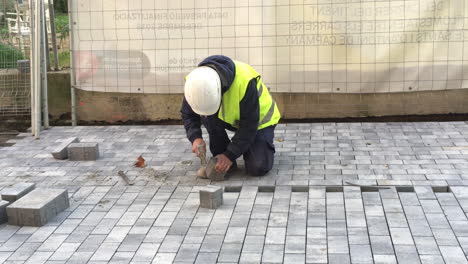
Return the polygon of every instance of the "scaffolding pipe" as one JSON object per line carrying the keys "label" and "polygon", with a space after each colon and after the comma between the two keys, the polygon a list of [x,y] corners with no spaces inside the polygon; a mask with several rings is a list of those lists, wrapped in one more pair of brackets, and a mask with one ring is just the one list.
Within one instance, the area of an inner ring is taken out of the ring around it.
{"label": "scaffolding pipe", "polygon": [[70,43],[70,57],[71,79],[71,112],[72,126],[77,126],[77,121],[76,100],[76,89],[75,91],[76,83],[75,73],[74,56],[74,35],[73,26],[74,22],[73,13],[71,10],[73,9],[72,4],[72,0],[68,0],[68,7],[69,21]]}
{"label": "scaffolding pipe", "polygon": [[35,79],[34,74],[34,58],[33,60],[34,52],[34,29],[33,31],[34,25],[35,14],[34,7],[34,2],[33,0],[29,0],[30,16],[30,54],[29,65],[30,79],[31,101],[31,133],[33,137],[35,134],[35,123],[36,125],[35,118],[35,94],[34,83]]}
{"label": "scaffolding pipe", "polygon": [[49,15],[51,30],[51,34],[52,46],[54,58],[54,68],[57,72],[59,69],[59,61],[58,57],[56,33],[55,17],[55,13],[53,3],[53,1],[51,0],[48,1],[49,9]]}
{"label": "scaffolding pipe", "polygon": [[43,117],[44,129],[49,129],[49,122],[48,99],[48,89],[47,70],[50,66],[48,58],[48,37],[46,29],[47,25],[46,26],[47,22],[45,10],[45,6],[43,0],[39,0],[41,1],[41,13],[42,41],[42,50],[41,48],[42,54],[42,66],[41,70],[42,72],[41,77],[42,95]]}
{"label": "scaffolding pipe", "polygon": [[40,46],[41,37],[40,10],[40,5],[43,0],[35,0],[34,17],[35,15],[34,24],[34,42],[35,42],[33,55],[34,65],[33,69],[34,73],[34,89],[35,123],[35,128],[34,135],[37,140],[40,136],[41,124],[41,92],[40,88],[41,84],[40,77]]}
{"label": "scaffolding pipe", "polygon": [[19,35],[19,41],[20,49],[22,53],[25,53],[25,50],[23,38],[23,33],[21,17],[21,13],[19,8],[18,3],[15,3],[15,10],[17,14],[16,20],[17,18],[16,24],[18,29]]}
{"label": "scaffolding pipe", "polygon": [[44,32],[43,34],[46,36],[42,43],[45,45],[45,51],[44,58],[42,58],[46,60],[47,71],[49,71],[51,70],[50,61],[50,56],[48,38],[48,30],[47,26],[43,27],[42,25],[44,24],[47,25],[47,19],[45,15],[45,4],[42,0],[41,5],[41,19],[46,22],[41,22],[41,27]]}

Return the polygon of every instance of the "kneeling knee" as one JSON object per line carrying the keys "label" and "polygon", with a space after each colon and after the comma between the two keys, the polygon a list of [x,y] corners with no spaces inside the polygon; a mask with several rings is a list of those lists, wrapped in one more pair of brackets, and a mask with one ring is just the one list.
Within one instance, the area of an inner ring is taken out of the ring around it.
{"label": "kneeling knee", "polygon": [[247,169],[247,173],[251,175],[252,176],[263,176],[267,174],[271,169],[271,168],[268,169],[263,166],[251,166],[251,167]]}

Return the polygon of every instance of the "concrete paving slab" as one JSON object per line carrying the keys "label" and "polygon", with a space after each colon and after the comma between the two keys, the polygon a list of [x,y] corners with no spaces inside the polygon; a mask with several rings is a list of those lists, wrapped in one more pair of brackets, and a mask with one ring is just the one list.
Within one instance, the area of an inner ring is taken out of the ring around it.
{"label": "concrete paving slab", "polygon": [[[6,263],[42,261],[80,263],[89,261],[94,263],[129,262],[156,263],[234,263],[238,262],[295,263],[467,263],[468,245],[468,209],[467,182],[468,152],[453,147],[468,146],[468,122],[425,122],[421,123],[366,123],[280,124],[275,131],[275,163],[271,172],[262,177],[250,177],[243,172],[243,159],[238,160],[239,169],[223,181],[196,178],[199,161],[193,154],[182,126],[54,127],[42,133],[40,140],[18,139],[13,146],[2,148],[0,156],[0,190],[19,182],[33,182],[42,188],[56,188],[61,185],[70,192],[70,208],[43,227],[20,227],[0,225],[0,259]],[[98,142],[101,156],[97,161],[59,161],[50,159],[50,146],[70,137],[78,137],[84,142]],[[224,189],[224,204],[216,209],[201,208],[199,198],[200,189],[211,184]],[[149,164],[145,169],[132,167],[135,160],[141,154]],[[126,186],[119,178],[118,171],[124,171],[135,185]]]}
{"label": "concrete paving slab", "polygon": [[8,222],[10,225],[27,226],[42,226],[44,225],[55,216],[69,207],[68,190],[52,189],[35,189],[7,207]]}
{"label": "concrete paving slab", "polygon": [[0,200],[0,225],[7,222],[8,220],[7,213],[6,209],[10,202],[4,200]]}
{"label": "concrete paving slab", "polygon": [[8,201],[11,203],[19,199],[31,191],[36,187],[35,183],[18,183],[10,187],[6,188],[1,191],[1,198],[6,201]]}
{"label": "concrete paving slab", "polygon": [[99,148],[97,143],[73,143],[69,145],[68,145],[67,149],[68,153],[68,157],[70,161],[94,161],[98,159],[99,157]]}
{"label": "concrete paving slab", "polygon": [[60,160],[67,159],[68,157],[68,146],[73,143],[78,143],[79,141],[80,140],[76,137],[71,137],[69,138],[68,138],[61,140],[58,146],[54,147],[54,149],[52,152],[53,157]]}
{"label": "concrete paving slab", "polygon": [[214,186],[210,185],[203,188],[199,190],[200,202],[200,207],[202,208],[215,209],[222,205],[223,203],[223,188],[218,186]]}

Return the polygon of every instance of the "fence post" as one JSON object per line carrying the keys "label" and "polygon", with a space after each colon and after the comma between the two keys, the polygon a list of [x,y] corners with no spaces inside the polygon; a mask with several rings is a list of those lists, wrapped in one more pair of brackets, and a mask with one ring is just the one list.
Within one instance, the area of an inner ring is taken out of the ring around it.
{"label": "fence post", "polygon": [[69,21],[70,43],[70,59],[71,81],[71,112],[72,126],[77,126],[77,122],[76,101],[76,93],[75,89],[76,85],[74,61],[74,48],[73,25],[74,21],[72,9],[72,0],[68,0],[68,7]]}
{"label": "fence post", "polygon": [[46,17],[44,0],[40,0],[41,6],[41,15],[42,21],[41,25],[42,31],[42,46],[41,50],[42,54],[42,78],[41,76],[42,95],[43,117],[44,129],[49,129],[49,122],[48,99],[48,87],[47,72],[50,66],[48,58],[48,42],[47,25],[47,21]]}
{"label": "fence post", "polygon": [[57,33],[55,29],[55,14],[54,5],[52,1],[53,0],[49,0],[49,9],[50,29],[51,32],[50,32],[52,39],[52,50],[54,53],[54,67],[56,71],[60,70],[58,54],[57,49]]}
{"label": "fence post", "polygon": [[34,137],[36,131],[35,128],[36,124],[35,117],[36,119],[35,109],[36,111],[35,104],[35,85],[34,83],[35,79],[34,72],[35,74],[34,67],[34,49],[35,33],[33,29],[34,28],[35,14],[34,4],[34,0],[29,0],[30,16],[30,26],[29,24],[30,32],[30,58],[29,62],[30,74],[30,79],[31,101],[31,133]]}
{"label": "fence post", "polygon": [[40,47],[41,35],[40,12],[40,5],[43,0],[35,0],[34,21],[34,32],[35,30],[34,38],[34,42],[35,42],[33,54],[34,66],[32,70],[34,71],[34,95],[35,117],[35,130],[34,135],[37,140],[40,136],[41,126],[41,91],[40,86],[41,88],[41,82],[40,78],[41,74],[40,69]]}
{"label": "fence post", "polygon": [[41,21],[41,28],[44,30],[46,38],[43,42],[46,48],[45,49],[45,53],[44,57],[46,61],[47,71],[50,71],[51,67],[50,66],[50,61],[48,37],[47,20],[46,16],[45,15],[45,4],[42,0],[41,5],[41,17],[43,21],[44,19],[46,25],[44,28]]}
{"label": "fence post", "polygon": [[20,50],[22,53],[25,53],[25,49],[23,39],[23,33],[21,17],[21,13],[19,8],[18,3],[15,3],[15,10],[17,15],[16,20],[17,27],[19,36],[19,40]]}

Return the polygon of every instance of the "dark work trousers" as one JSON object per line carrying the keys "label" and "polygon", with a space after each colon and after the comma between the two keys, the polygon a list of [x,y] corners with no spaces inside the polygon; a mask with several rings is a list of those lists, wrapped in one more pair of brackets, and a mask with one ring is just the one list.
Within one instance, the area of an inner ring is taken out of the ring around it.
{"label": "dark work trousers", "polygon": [[[270,126],[263,129],[258,130],[254,141],[247,151],[243,156],[245,163],[245,167],[248,174],[254,176],[263,176],[271,170],[273,166],[275,149],[273,143],[275,126]],[[206,117],[202,117],[202,122],[208,131],[210,148],[211,152],[213,156],[224,153],[231,142],[226,131],[227,125],[215,116],[210,116]]]}

